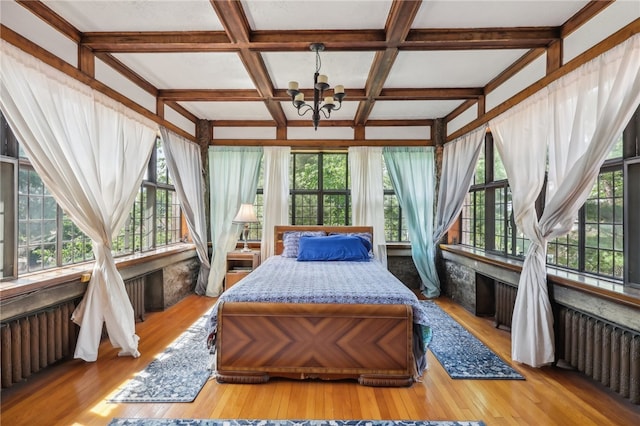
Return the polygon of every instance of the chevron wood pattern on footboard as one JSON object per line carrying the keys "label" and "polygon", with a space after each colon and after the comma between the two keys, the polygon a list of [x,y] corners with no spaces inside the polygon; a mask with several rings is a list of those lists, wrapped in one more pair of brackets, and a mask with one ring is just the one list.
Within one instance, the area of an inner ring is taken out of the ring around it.
{"label": "chevron wood pattern on footboard", "polygon": [[225,383],[260,383],[268,381],[270,377],[334,379],[356,379],[361,384],[375,386],[408,386],[413,383],[416,368],[412,348],[412,311],[410,306],[395,305],[299,304],[242,302],[227,302],[221,306],[218,314],[217,363],[217,381]]}

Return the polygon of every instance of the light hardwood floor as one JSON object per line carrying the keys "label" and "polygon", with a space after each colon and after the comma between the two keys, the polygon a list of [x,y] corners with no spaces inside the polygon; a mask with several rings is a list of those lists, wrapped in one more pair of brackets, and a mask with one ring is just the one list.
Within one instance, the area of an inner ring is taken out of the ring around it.
{"label": "light hardwood floor", "polygon": [[[506,380],[452,380],[432,355],[428,354],[429,367],[422,382],[407,388],[375,388],[360,386],[353,382],[335,382],[276,380],[260,385],[241,385],[219,384],[212,380],[207,383],[193,403],[125,403],[113,404],[105,402],[123,383],[143,368],[184,330],[212,306],[216,299],[193,295],[161,313],[149,313],[145,322],[137,324],[137,333],[140,337],[141,358],[119,357],[107,340],[101,344],[98,362],[92,363],[75,360],[34,375],[27,381],[1,392],[1,425],[106,425],[114,417],[287,419],[343,419],[482,420],[488,425],[640,425],[640,408],[576,372],[554,368],[535,369],[520,365],[513,366],[526,377],[526,381]],[[490,320],[476,317],[448,299],[440,298],[436,302],[504,359],[510,359],[510,341],[508,332],[494,328]]]}

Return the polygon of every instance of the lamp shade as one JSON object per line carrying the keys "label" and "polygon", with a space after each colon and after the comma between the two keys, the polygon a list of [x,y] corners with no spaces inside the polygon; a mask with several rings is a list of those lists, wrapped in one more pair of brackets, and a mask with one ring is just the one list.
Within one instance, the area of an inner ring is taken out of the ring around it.
{"label": "lamp shade", "polygon": [[254,223],[258,222],[258,220],[254,210],[253,204],[247,204],[241,204],[238,212],[234,218],[232,223]]}

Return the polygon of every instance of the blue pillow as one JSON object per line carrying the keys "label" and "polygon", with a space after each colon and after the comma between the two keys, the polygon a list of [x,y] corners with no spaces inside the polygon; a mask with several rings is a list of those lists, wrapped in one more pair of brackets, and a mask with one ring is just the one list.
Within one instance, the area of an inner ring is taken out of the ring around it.
{"label": "blue pillow", "polygon": [[368,251],[370,257],[374,257],[372,241],[372,237],[371,233],[366,232],[360,233],[341,233],[334,232],[327,234],[330,235],[343,235],[356,236],[362,239],[363,244],[364,244]]}
{"label": "blue pillow", "polygon": [[369,254],[367,248],[363,243],[362,239],[356,236],[340,235],[333,235],[321,237],[310,237],[304,236],[299,239],[298,261],[369,261]]}

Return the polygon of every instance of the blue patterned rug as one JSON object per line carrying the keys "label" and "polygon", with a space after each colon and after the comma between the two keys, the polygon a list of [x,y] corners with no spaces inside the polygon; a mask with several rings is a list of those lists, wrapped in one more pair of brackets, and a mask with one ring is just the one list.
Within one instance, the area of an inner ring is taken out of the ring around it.
{"label": "blue patterned rug", "polygon": [[157,358],[149,364],[146,368],[125,384],[109,402],[115,403],[124,402],[192,402],[210,377],[209,363],[210,355],[206,345],[207,330],[206,325],[207,313],[182,334]]}
{"label": "blue patterned rug", "polygon": [[524,380],[524,377],[517,372],[445,312],[435,303],[431,301],[423,301],[428,310],[433,336],[429,349],[453,379],[509,379]]}
{"label": "blue patterned rug", "polygon": [[481,421],[402,421],[380,420],[350,420],[346,421],[336,420],[233,420],[211,419],[113,419],[108,426],[484,426],[485,424]]}

